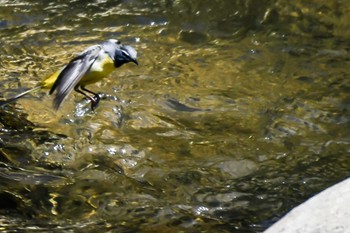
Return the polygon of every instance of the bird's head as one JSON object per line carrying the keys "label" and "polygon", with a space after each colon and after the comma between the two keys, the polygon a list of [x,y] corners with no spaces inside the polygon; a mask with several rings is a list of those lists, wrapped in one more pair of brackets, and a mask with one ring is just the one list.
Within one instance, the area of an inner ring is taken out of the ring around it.
{"label": "bird's head", "polygon": [[114,39],[110,39],[103,43],[102,45],[104,49],[110,56],[113,59],[115,67],[119,67],[126,63],[131,62],[136,63],[134,64],[138,65],[137,57],[137,53],[135,49],[132,47],[128,45],[124,45],[118,40]]}

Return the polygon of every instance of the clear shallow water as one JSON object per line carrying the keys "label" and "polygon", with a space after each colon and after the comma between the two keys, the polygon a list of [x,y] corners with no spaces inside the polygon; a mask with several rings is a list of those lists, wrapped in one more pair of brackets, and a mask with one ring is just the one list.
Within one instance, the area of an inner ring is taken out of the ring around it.
{"label": "clear shallow water", "polygon": [[0,225],[2,231],[46,231],[54,229],[58,231],[165,232],[261,232],[293,207],[330,185],[347,177],[349,173],[349,86],[347,69],[349,62],[347,3],[332,3],[316,1],[309,5],[300,0],[294,3],[261,1],[134,1],[76,1],[70,2],[26,1],[3,1],[0,7],[0,52],[1,95],[7,97],[32,86],[68,61],[73,55],[90,45],[113,37],[135,47],[139,54],[140,67],[128,64],[119,69],[108,79],[89,88],[106,94],[95,113],[88,110],[89,105],[78,95],[71,95],[57,113],[52,108],[52,98],[43,91],[21,100],[16,104],[0,110],[0,182]]}

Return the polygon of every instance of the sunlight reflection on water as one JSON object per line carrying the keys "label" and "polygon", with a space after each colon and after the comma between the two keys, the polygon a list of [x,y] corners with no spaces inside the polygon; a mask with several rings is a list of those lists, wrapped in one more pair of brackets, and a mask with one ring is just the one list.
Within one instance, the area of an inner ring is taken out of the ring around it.
{"label": "sunlight reflection on water", "polygon": [[89,103],[78,95],[70,95],[58,113],[52,109],[52,97],[43,92],[36,93],[0,110],[0,179],[3,185],[0,189],[0,223],[2,230],[47,230],[55,228],[73,232],[77,229],[126,232],[200,231],[204,232],[261,231],[292,207],[331,184],[347,176],[350,163],[348,158],[349,142],[349,85],[347,81],[348,46],[344,39],[349,32],[339,35],[344,23],[335,24],[342,14],[334,14],[336,6],[329,2],[315,1],[321,14],[302,1],[292,3],[261,1],[137,1],[77,1],[70,2],[2,1],[0,19],[0,71],[1,97],[13,96],[19,91],[31,87],[61,66],[84,48],[109,38],[116,38],[135,47],[139,55],[140,66],[125,65],[103,81],[90,87],[102,94],[102,101],[96,111],[91,112]]}

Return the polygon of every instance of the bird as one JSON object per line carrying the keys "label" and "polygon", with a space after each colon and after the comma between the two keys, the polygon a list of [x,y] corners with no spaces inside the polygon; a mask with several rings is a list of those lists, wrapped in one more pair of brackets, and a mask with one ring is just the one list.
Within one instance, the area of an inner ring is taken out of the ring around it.
{"label": "bird", "polygon": [[91,102],[91,109],[94,110],[98,106],[100,99],[99,95],[92,91],[86,88],[86,86],[94,83],[100,81],[122,65],[131,62],[138,65],[136,49],[129,45],[123,45],[118,39],[110,39],[99,44],[93,45],[87,48],[72,59],[63,67],[42,81],[33,88],[23,92],[10,99],[0,101],[0,107],[4,106],[32,92],[42,89],[50,89],[49,92],[50,95],[54,94],[53,102],[53,106],[57,111],[65,99],[73,90],[87,97]]}

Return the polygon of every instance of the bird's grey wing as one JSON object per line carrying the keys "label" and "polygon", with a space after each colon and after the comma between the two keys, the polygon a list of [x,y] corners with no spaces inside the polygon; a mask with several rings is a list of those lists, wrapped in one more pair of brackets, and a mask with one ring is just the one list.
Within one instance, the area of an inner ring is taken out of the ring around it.
{"label": "bird's grey wing", "polygon": [[51,94],[56,91],[54,99],[54,108],[57,110],[65,98],[73,89],[79,82],[84,75],[88,72],[92,65],[98,57],[99,53],[102,48],[99,44],[88,48],[76,57],[71,60],[62,70],[57,78],[50,91],[50,95]]}

